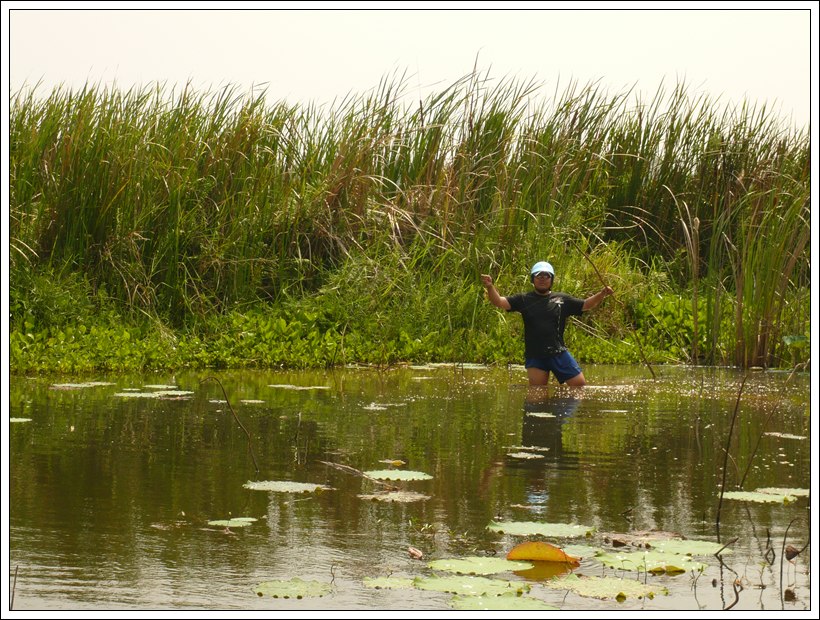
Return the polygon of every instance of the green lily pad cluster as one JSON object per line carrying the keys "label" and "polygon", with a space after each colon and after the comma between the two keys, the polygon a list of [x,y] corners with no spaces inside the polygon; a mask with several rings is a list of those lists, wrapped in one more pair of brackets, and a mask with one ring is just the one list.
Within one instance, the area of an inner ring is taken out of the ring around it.
{"label": "green lily pad cluster", "polygon": [[517,571],[526,570],[532,568],[533,564],[529,562],[517,561],[512,561],[501,558],[489,557],[476,557],[475,556],[456,559],[445,559],[432,561],[427,564],[432,570],[439,570],[468,575],[485,575],[508,571]]}
{"label": "green lily pad cluster", "polygon": [[250,490],[274,492],[287,493],[310,493],[318,491],[324,491],[333,490],[332,488],[321,484],[286,481],[249,481],[242,486]]}
{"label": "green lily pad cluster", "polygon": [[269,596],[274,598],[293,599],[299,599],[326,596],[334,590],[331,584],[312,580],[306,581],[297,577],[289,580],[278,580],[263,582],[254,587],[254,592],[260,597]]}
{"label": "green lily pad cluster", "polygon": [[246,527],[257,521],[258,519],[251,517],[238,517],[225,520],[216,520],[208,521],[208,525],[212,526],[232,528],[233,527]]}
{"label": "green lily pad cluster", "polygon": [[374,470],[362,472],[367,476],[378,480],[399,481],[411,481],[430,480],[434,477],[423,472],[404,470]]}
{"label": "green lily pad cluster", "polygon": [[493,531],[514,536],[528,536],[539,535],[547,537],[566,538],[588,537],[593,534],[594,528],[582,525],[546,523],[534,522],[492,522],[487,528]]}
{"label": "green lily pad cluster", "polygon": [[629,598],[653,598],[659,591],[666,594],[665,589],[648,585],[633,579],[625,579],[610,577],[580,576],[571,574],[543,583],[548,588],[558,590],[569,590],[581,596],[602,599],[612,599],[621,602]]}

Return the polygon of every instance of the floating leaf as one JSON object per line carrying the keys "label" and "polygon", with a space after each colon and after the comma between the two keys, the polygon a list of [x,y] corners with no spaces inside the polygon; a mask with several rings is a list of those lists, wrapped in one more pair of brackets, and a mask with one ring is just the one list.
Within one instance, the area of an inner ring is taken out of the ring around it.
{"label": "floating leaf", "polygon": [[267,491],[287,493],[309,493],[319,491],[333,490],[332,488],[324,485],[312,483],[304,483],[288,481],[248,481],[243,487],[251,490],[262,491]]}
{"label": "floating leaf", "polygon": [[273,384],[267,386],[273,388],[296,390],[327,390],[331,388],[328,386],[299,386],[288,384]]}
{"label": "floating leaf", "polygon": [[366,476],[381,480],[411,481],[420,480],[431,480],[433,477],[423,472],[404,470],[375,470],[363,472]]}
{"label": "floating leaf", "polygon": [[241,402],[239,403],[248,404],[264,404],[265,400],[251,399],[243,399],[239,401]]}
{"label": "floating leaf", "polygon": [[177,389],[177,385],[148,384],[143,386],[144,389],[161,390],[173,390]]}
{"label": "floating leaf", "polygon": [[[696,540],[667,540],[663,541],[659,541],[652,546],[660,552],[692,556],[708,556],[713,555],[722,549],[724,545],[715,542]],[[723,550],[722,554],[729,554],[733,552],[728,547]]]}
{"label": "floating leaf", "polygon": [[329,583],[325,583],[316,581],[304,581],[298,578],[293,578],[289,580],[280,580],[264,582],[254,587],[254,592],[261,597],[266,595],[275,598],[283,598],[287,599],[292,598],[299,599],[311,597],[322,597],[332,592],[332,587]]}
{"label": "floating leaf", "polygon": [[538,599],[510,592],[494,596],[457,595],[453,597],[450,604],[454,609],[463,610],[497,610],[502,611],[507,610],[511,611],[528,610],[550,610],[557,611],[558,609]]}
{"label": "floating leaf", "polygon": [[9,422],[14,423],[20,423],[29,422],[33,420],[29,418],[11,418],[10,417]]}
{"label": "floating leaf", "polygon": [[116,393],[112,396],[116,397],[129,398],[158,398],[163,394],[157,391],[155,392],[128,391],[123,392]]}
{"label": "floating leaf", "polygon": [[466,595],[482,595],[495,596],[511,592],[516,594],[530,591],[530,586],[522,582],[513,582],[482,577],[466,576],[460,577],[454,576],[452,577],[416,577],[413,582],[415,587],[419,589]]}
{"label": "floating leaf", "polygon": [[811,494],[809,489],[791,488],[774,488],[769,487],[765,488],[760,488],[756,489],[756,492],[760,493],[786,496],[803,497],[807,497]]}
{"label": "floating leaf", "polygon": [[387,577],[372,578],[368,577],[363,579],[363,583],[366,587],[378,589],[414,589],[413,578]]}
{"label": "floating leaf", "polygon": [[222,527],[246,527],[257,521],[257,518],[247,517],[239,517],[237,518],[232,518],[228,520],[218,520],[208,521],[208,525]]}
{"label": "floating leaf", "polygon": [[636,552],[608,553],[597,554],[595,559],[613,568],[658,574],[666,573],[672,575],[693,571],[705,571],[706,565],[693,559],[689,556],[672,553],[665,553],[658,551],[634,551]]}
{"label": "floating leaf", "polygon": [[772,436],[782,438],[791,439],[804,440],[808,437],[798,435],[788,434],[776,432],[765,432],[764,435]]}
{"label": "floating leaf", "polygon": [[611,577],[579,576],[573,574],[543,583],[549,589],[569,590],[581,596],[603,599],[611,599],[622,601],[628,598],[652,598],[658,592],[657,588],[632,579],[623,579]]}
{"label": "floating leaf", "polygon": [[629,545],[640,547],[650,547],[655,546],[657,542],[668,540],[683,540],[684,538],[680,533],[657,530],[644,530],[627,533],[602,533],[604,540],[611,543],[614,547],[621,547]]}
{"label": "floating leaf", "polygon": [[543,459],[545,455],[526,452],[517,452],[513,453],[508,453],[507,456],[513,458],[525,460]]}
{"label": "floating leaf", "polygon": [[371,404],[361,407],[365,410],[374,411],[382,411],[387,409],[387,407],[383,405],[381,405],[374,403],[369,403]]}
{"label": "floating leaf", "polygon": [[422,501],[430,499],[429,496],[410,491],[390,491],[392,492],[379,493],[368,495],[357,495],[361,499],[375,501],[407,503],[417,501]]}
{"label": "floating leaf", "polygon": [[556,418],[557,416],[551,413],[545,412],[527,412],[526,415],[527,417],[546,418]]}
{"label": "floating leaf", "polygon": [[448,559],[436,560],[428,563],[429,567],[434,570],[440,570],[462,574],[471,575],[488,575],[502,572],[524,570],[534,567],[529,562],[516,562],[505,559],[490,557],[481,557],[473,556],[457,559]]}
{"label": "floating leaf", "polygon": [[594,528],[581,525],[545,523],[535,522],[525,522],[492,522],[488,527],[490,530],[515,536],[521,536],[542,535],[548,537],[559,537],[566,538],[591,536]]}
{"label": "floating leaf", "polygon": [[507,449],[528,452],[546,452],[550,450],[550,447],[534,446],[511,446]]}
{"label": "floating leaf", "polygon": [[510,550],[506,556],[508,560],[534,560],[538,561],[567,563],[576,566],[580,565],[579,558],[571,556],[564,552],[561,548],[545,542],[535,541],[528,541],[517,545]]}
{"label": "floating leaf", "polygon": [[562,547],[563,551],[569,555],[574,556],[581,559],[594,556],[598,553],[604,552],[602,549],[582,544],[570,544]]}
{"label": "floating leaf", "polygon": [[59,390],[67,390],[80,389],[92,387],[105,386],[114,385],[114,383],[106,382],[86,382],[84,383],[71,383],[55,384],[49,387],[52,389]]}
{"label": "floating leaf", "polygon": [[730,491],[723,494],[724,499],[728,499],[742,501],[749,501],[763,503],[776,503],[787,504],[796,501],[796,496],[785,494],[780,495],[771,493],[736,491]]}
{"label": "floating leaf", "polygon": [[391,465],[396,467],[400,467],[406,465],[406,462],[403,461],[398,459],[385,459],[378,461],[378,462]]}

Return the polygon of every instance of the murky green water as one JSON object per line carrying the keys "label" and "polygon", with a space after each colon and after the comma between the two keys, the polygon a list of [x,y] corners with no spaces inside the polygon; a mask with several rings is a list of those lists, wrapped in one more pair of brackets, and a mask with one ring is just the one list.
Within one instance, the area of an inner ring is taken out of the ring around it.
{"label": "murky green water", "polygon": [[[548,397],[528,393],[523,370],[457,368],[448,367],[386,371],[345,369],[331,372],[245,372],[105,378],[116,385],[55,390],[47,380],[12,378],[9,416],[32,421],[10,424],[10,567],[15,609],[449,609],[450,594],[416,590],[370,589],[362,584],[365,577],[432,575],[427,560],[504,554],[522,539],[487,530],[492,520],[584,524],[598,531],[582,543],[608,549],[612,535],[656,528],[716,542],[716,518],[726,443],[742,374],[732,370],[661,368],[656,382],[640,367],[587,367],[585,375],[594,385],[580,392],[554,386]],[[586,556],[575,574],[639,579],[659,589],[654,599],[600,600],[548,589],[533,580],[530,595],[562,609],[691,609],[806,610],[810,605],[808,549],[791,562],[783,558],[784,543],[800,549],[809,541],[808,499],[789,504],[723,501],[720,522],[721,543],[737,538],[722,566],[714,556],[698,558],[708,565],[703,574],[657,575],[612,569]],[[742,395],[727,468],[727,490],[734,489],[747,470],[744,491],[765,487],[810,488],[809,377],[774,373],[750,374]],[[320,462],[340,463],[362,471],[390,468],[380,461],[397,459],[434,479],[398,484],[430,498],[412,503],[386,503],[358,498],[381,489],[373,482]],[[252,588],[262,582],[295,577],[333,584],[331,595],[300,600],[257,597]],[[248,480],[285,480],[325,484],[335,490],[299,495],[253,491],[242,487]],[[194,392],[188,399],[126,398],[115,394],[148,384],[166,384]],[[221,389],[208,376],[219,377],[239,418],[252,435],[260,473],[255,473],[246,437],[223,401]],[[255,516],[252,525],[227,531],[206,524],[209,520]],[[522,446],[543,457],[534,459],[511,458]],[[423,551],[424,561],[410,558],[408,546]],[[527,581],[512,572],[497,578]],[[580,542],[552,538],[560,546]]]}

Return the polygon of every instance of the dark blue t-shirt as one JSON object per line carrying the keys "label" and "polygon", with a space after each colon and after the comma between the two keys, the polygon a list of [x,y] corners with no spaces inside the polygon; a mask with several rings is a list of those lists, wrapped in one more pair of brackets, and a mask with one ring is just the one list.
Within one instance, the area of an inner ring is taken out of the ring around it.
{"label": "dark blue t-shirt", "polygon": [[584,300],[562,293],[551,293],[542,296],[533,291],[527,293],[517,294],[507,298],[511,306],[510,312],[520,312],[524,322],[525,358],[541,358],[556,355],[567,350],[563,338],[566,321],[569,316],[581,316],[583,308]]}

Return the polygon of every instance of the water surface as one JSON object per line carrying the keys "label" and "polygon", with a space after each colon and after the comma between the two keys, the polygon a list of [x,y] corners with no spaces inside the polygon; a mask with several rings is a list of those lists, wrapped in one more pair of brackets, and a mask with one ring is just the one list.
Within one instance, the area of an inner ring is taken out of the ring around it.
{"label": "water surface", "polygon": [[[581,391],[553,386],[547,395],[526,389],[524,370],[442,366],[387,370],[342,369],[323,372],[234,372],[82,378],[114,384],[58,389],[47,379],[11,378],[9,416],[32,421],[9,423],[10,468],[9,549],[15,609],[391,609],[448,610],[452,595],[416,590],[376,590],[363,586],[364,577],[433,575],[427,560],[504,554],[523,539],[487,530],[493,520],[583,524],[597,529],[589,541],[550,540],[559,545],[581,542],[609,550],[610,535],[656,529],[718,542],[717,513],[727,441],[743,373],[724,369],[661,368],[656,382],[640,367],[589,366],[585,374],[594,384]],[[534,580],[531,595],[562,609],[686,609],[805,610],[810,606],[808,549],[791,562],[782,557],[785,544],[803,548],[809,537],[807,498],[789,504],[722,501],[719,540],[731,544],[732,555],[698,558],[708,565],[704,572],[657,576],[609,568],[586,556],[576,574],[640,579],[668,592],[650,599],[600,600],[546,589]],[[810,476],[809,377],[782,373],[752,373],[743,388],[727,459],[725,490],[768,487],[809,488]],[[397,485],[430,497],[413,503],[386,503],[358,498],[381,489],[372,481],[321,462],[339,463],[361,471],[391,468],[383,460],[402,460],[406,469],[428,473],[433,479]],[[304,600],[259,598],[252,589],[261,582],[294,577],[334,584],[332,595]],[[299,495],[253,491],[242,486],[250,480],[283,480],[325,484],[334,490]],[[168,385],[194,394],[161,399],[116,396],[144,385]],[[220,379],[236,414],[252,436],[258,475],[244,435],[211,375]],[[207,525],[208,520],[257,517],[251,526],[229,530]],[[509,456],[524,449],[543,458],[527,459]],[[424,561],[410,558],[408,546],[423,551]],[[527,577],[505,572],[497,578],[526,581]]]}

